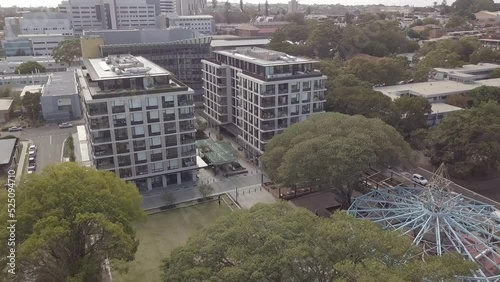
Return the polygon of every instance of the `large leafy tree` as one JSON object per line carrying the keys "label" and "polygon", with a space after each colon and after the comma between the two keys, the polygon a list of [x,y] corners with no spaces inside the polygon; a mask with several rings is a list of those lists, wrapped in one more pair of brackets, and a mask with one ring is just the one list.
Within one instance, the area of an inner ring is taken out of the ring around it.
{"label": "large leafy tree", "polygon": [[323,58],[333,57],[338,50],[340,42],[341,37],[342,29],[332,21],[326,21],[319,23],[309,36],[307,43],[310,47],[314,49],[318,57]]}
{"label": "large leafy tree", "polygon": [[446,117],[441,124],[432,129],[429,139],[431,146],[431,162],[435,165],[445,162],[451,174],[457,177],[466,178],[472,176],[482,176],[492,172],[498,171],[500,156],[500,105],[493,101],[481,104],[479,107],[466,110],[459,111]]}
{"label": "large leafy tree", "polygon": [[26,116],[33,121],[37,121],[41,119],[42,115],[41,98],[41,93],[37,92],[37,93],[26,92],[21,101],[22,105],[25,109]]}
{"label": "large leafy tree", "polygon": [[410,134],[412,132],[419,129],[427,128],[427,115],[432,112],[430,102],[429,104],[428,100],[422,97],[416,97],[404,96],[399,98],[394,101],[394,109],[396,118],[390,122],[404,137],[408,137]]}
{"label": "large leafy tree", "polygon": [[[143,212],[140,206],[141,198],[136,187],[132,184],[121,180],[111,173],[80,166],[74,163],[65,163],[47,167],[40,173],[25,178],[19,182],[16,191],[16,247],[16,274],[15,281],[63,282],[70,281],[100,281],[105,258],[128,261],[133,260],[138,244],[131,221],[142,218]],[[9,235],[6,228],[1,228],[0,237],[6,243]],[[8,217],[6,207],[0,211],[0,220],[5,223]],[[2,254],[6,254],[7,244],[1,244],[0,250]],[[0,260],[5,268],[6,262],[4,255]],[[1,194],[2,202],[7,202],[5,195]]]}
{"label": "large leafy tree", "polygon": [[66,39],[68,40],[61,41],[58,45],[53,51],[52,55],[54,59],[58,62],[62,62],[66,63],[70,65],[74,62],[79,60],[82,55],[81,47],[79,39]]}
{"label": "large leafy tree", "polygon": [[409,239],[394,231],[383,230],[372,222],[356,219],[343,212],[334,213],[331,218],[319,218],[303,208],[294,209],[284,203],[269,205],[259,204],[248,210],[238,210],[221,219],[215,224],[198,232],[190,238],[185,246],[175,249],[169,258],[165,259],[163,265],[163,281],[173,282],[182,281],[242,281],[253,282],[288,281],[452,281],[455,275],[469,275],[475,267],[473,263],[465,261],[457,255],[446,255],[442,257],[427,256],[424,263],[419,254],[419,248],[412,245]]}
{"label": "large leafy tree", "polygon": [[46,72],[46,69],[39,63],[35,61],[26,61],[19,65],[16,69],[16,73],[25,74],[38,73],[42,73]]}
{"label": "large leafy tree", "polygon": [[375,85],[393,85],[401,81],[404,81],[408,76],[407,74],[408,64],[405,58],[401,57],[397,58],[390,58],[374,59],[362,57],[355,57],[347,61],[345,71],[354,75],[360,79]]}
{"label": "large leafy tree", "polygon": [[293,125],[269,141],[261,158],[264,169],[273,181],[291,187],[312,187],[335,192],[342,200],[345,206],[349,206],[351,202],[351,195],[361,175],[372,165],[392,165],[403,164],[413,158],[412,150],[395,129],[378,119],[369,119],[362,116],[350,116],[338,113],[325,113],[311,116],[306,120]]}
{"label": "large leafy tree", "polygon": [[331,91],[328,91],[327,97],[326,110],[331,111],[338,112],[350,115],[362,115],[369,118],[379,118],[386,122],[390,120],[394,119],[394,113],[391,98],[377,91],[367,88],[359,86],[355,86],[353,87],[344,87],[336,88]]}
{"label": "large leafy tree", "polygon": [[[491,48],[479,48],[470,55],[470,62],[474,64],[481,63],[500,63],[500,53],[498,50],[494,50]],[[494,77],[500,77],[500,71],[497,71],[497,76],[491,76]]]}
{"label": "large leafy tree", "polygon": [[471,91],[468,92],[467,95],[469,98],[469,105],[473,107],[478,107],[481,103],[490,101],[494,101],[498,103],[500,103],[500,88],[496,87],[483,86],[476,88]]}

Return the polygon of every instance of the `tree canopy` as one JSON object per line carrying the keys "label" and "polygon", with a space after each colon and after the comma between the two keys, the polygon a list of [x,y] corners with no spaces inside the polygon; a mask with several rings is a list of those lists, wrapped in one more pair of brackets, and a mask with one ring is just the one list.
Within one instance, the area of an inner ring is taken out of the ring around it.
{"label": "tree canopy", "polygon": [[402,96],[394,101],[394,109],[396,118],[389,122],[406,138],[409,137],[412,132],[416,130],[421,129],[427,128],[427,115],[432,112],[431,105],[426,98],[418,97]]}
{"label": "tree canopy", "polygon": [[62,62],[66,63],[70,65],[74,62],[79,60],[82,55],[81,47],[79,39],[69,39],[59,42],[58,46],[54,49],[52,55],[56,62]]}
{"label": "tree canopy", "polygon": [[[92,168],[79,166],[73,162],[48,166],[41,172],[22,179],[16,189],[16,271],[16,281],[49,281],[54,282],[77,281],[101,281],[103,262],[105,258],[128,261],[133,260],[138,244],[131,221],[143,218],[143,212],[140,205],[142,200],[135,185],[123,181],[110,172],[98,171]],[[0,238],[6,243],[9,235],[6,228],[1,228]],[[0,218],[4,223],[8,220],[7,208],[0,211]],[[7,253],[7,244],[1,244],[0,249],[3,254]],[[0,196],[2,202],[8,202],[3,192]],[[2,256],[1,260],[4,267],[6,257]]]}
{"label": "tree canopy", "polygon": [[24,74],[39,73],[45,73],[46,71],[45,67],[44,67],[39,63],[35,61],[26,61],[19,65],[16,69],[16,73]]}
{"label": "tree canopy", "polygon": [[346,62],[346,72],[354,75],[360,79],[374,85],[393,85],[408,78],[408,72],[407,74],[408,63],[405,57],[392,58],[385,57],[387,58],[374,59],[362,57],[354,57]]}
{"label": "tree canopy", "polygon": [[173,282],[182,281],[245,281],[250,282],[287,281],[453,281],[455,275],[469,275],[476,266],[457,255],[427,256],[424,263],[419,254],[419,248],[412,245],[410,240],[399,233],[380,229],[376,224],[369,221],[356,219],[343,212],[335,212],[331,218],[319,218],[303,208],[294,209],[284,203],[269,205],[259,204],[248,210],[238,210],[222,218],[212,225],[191,236],[185,246],[175,249],[163,263],[163,281]]}
{"label": "tree canopy", "polygon": [[457,177],[466,178],[472,176],[483,176],[489,173],[498,171],[500,156],[500,106],[494,101],[485,102],[478,107],[456,112],[448,116],[437,126],[432,129],[428,140],[431,146],[431,161],[434,165],[438,165],[444,162],[447,166],[451,174]]}
{"label": "tree canopy", "polygon": [[38,121],[42,118],[41,96],[41,93],[37,92],[37,93],[26,92],[21,101],[22,104],[25,109],[26,117],[33,121],[33,122]]}
{"label": "tree canopy", "polygon": [[412,150],[396,130],[379,119],[369,119],[362,116],[350,116],[338,113],[325,113],[311,116],[306,120],[293,125],[284,130],[284,132],[272,138],[268,143],[265,151],[261,158],[264,170],[272,180],[288,187],[312,187],[335,192],[342,200],[345,206],[350,206],[352,192],[360,176],[369,168],[370,164],[387,166],[407,163],[413,156]]}

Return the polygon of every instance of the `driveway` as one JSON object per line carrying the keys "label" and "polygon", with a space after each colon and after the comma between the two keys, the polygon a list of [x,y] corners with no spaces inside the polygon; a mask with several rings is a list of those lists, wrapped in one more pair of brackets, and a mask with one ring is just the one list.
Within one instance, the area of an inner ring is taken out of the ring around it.
{"label": "driveway", "polygon": [[76,127],[71,128],[61,129],[56,124],[51,124],[36,128],[26,128],[21,132],[8,133],[8,134],[18,136],[20,139],[31,140],[33,144],[37,146],[38,150],[36,159],[37,167],[37,171],[41,171],[45,167],[52,164],[61,162],[62,147],[65,139],[71,134],[76,133]]}

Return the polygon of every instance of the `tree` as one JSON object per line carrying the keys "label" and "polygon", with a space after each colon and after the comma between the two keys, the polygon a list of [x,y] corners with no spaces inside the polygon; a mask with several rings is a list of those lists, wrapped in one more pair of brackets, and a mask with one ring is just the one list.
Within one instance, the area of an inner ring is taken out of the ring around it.
{"label": "tree", "polygon": [[307,44],[314,50],[318,57],[323,58],[333,57],[338,50],[342,32],[341,28],[332,21],[327,20],[318,24],[317,26],[310,35],[308,39]]}
{"label": "tree", "polygon": [[498,10],[498,9],[494,1],[492,0],[474,0],[472,3],[471,7],[470,5],[470,13],[476,13],[482,11],[489,11],[493,12]]}
{"label": "tree", "polygon": [[[142,200],[135,185],[126,182],[116,177],[114,173],[98,171],[93,168],[83,167],[71,162],[48,166],[42,172],[23,179],[16,188],[16,248],[16,281],[100,281],[105,259],[132,261],[138,245],[132,221],[144,218],[144,213],[140,205]],[[8,219],[7,209],[1,209],[0,218],[4,223]],[[0,236],[5,243],[10,234],[2,227]],[[7,244],[1,244],[0,251],[6,255]],[[5,256],[1,260],[5,265]]]}
{"label": "tree", "polygon": [[497,172],[499,167],[500,153],[500,105],[493,101],[482,104],[478,107],[456,112],[448,116],[437,126],[433,128],[429,137],[429,142],[431,145],[431,160],[432,164],[437,165],[444,162],[449,170],[451,175],[462,178],[478,176],[484,176],[490,173]]}
{"label": "tree", "polygon": [[266,150],[261,157],[264,170],[274,182],[290,187],[311,187],[323,190],[331,190],[341,198],[345,208],[351,205],[351,195],[361,175],[368,169],[369,165],[392,165],[403,164],[411,159],[413,155],[409,146],[395,129],[378,119],[370,119],[360,116],[350,116],[338,113],[325,113],[311,116],[306,120],[290,126],[282,133],[273,137],[266,145]]}
{"label": "tree", "polygon": [[261,13],[261,5],[259,2],[258,6],[258,10],[257,8],[258,12],[259,16]]}
{"label": "tree", "polygon": [[231,3],[230,5],[229,1],[226,1],[224,5],[224,15],[225,21],[226,23],[230,23],[231,21],[230,22],[230,17]]}
{"label": "tree", "polygon": [[467,24],[467,18],[457,15],[453,15],[448,21],[445,26],[448,29],[456,29],[460,28],[466,24]]}
{"label": "tree", "polygon": [[364,57],[355,57],[347,61],[346,66],[346,73],[349,73],[353,74],[360,79],[375,85],[393,85],[398,83],[398,82],[406,80],[408,76],[407,70],[408,68],[408,64],[405,58],[401,57],[395,58],[372,59]]}
{"label": "tree", "polygon": [[267,0],[265,2],[265,15],[266,17],[269,16],[269,5]]}
{"label": "tree", "polygon": [[244,7],[243,0],[240,0],[240,11],[243,12],[244,11]]}
{"label": "tree", "polygon": [[26,116],[34,122],[40,120],[42,115],[41,116],[42,111],[41,104],[41,93],[36,93],[26,92],[22,99],[22,104],[25,109],[26,113]]}
{"label": "tree", "polygon": [[394,109],[396,117],[391,123],[403,136],[403,137],[408,138],[412,132],[416,130],[421,129],[427,128],[427,115],[431,114],[432,112],[431,106],[427,99],[422,97],[418,97],[402,96],[394,101]]}
{"label": "tree", "polygon": [[482,103],[491,101],[495,101],[496,103],[500,103],[500,88],[496,87],[486,86],[482,86],[472,90],[467,93],[468,99],[469,97],[468,105],[470,105],[470,107],[479,107]]}
{"label": "tree", "polygon": [[[500,52],[496,50],[494,50],[490,48],[479,48],[470,55],[470,62],[474,64],[483,63],[500,63]],[[496,75],[492,74],[492,78],[495,77],[500,77],[500,71],[498,71]]]}
{"label": "tree", "polygon": [[207,184],[203,184],[198,187],[200,194],[204,197],[202,198],[207,198],[214,192],[214,188],[211,185]]}
{"label": "tree", "polygon": [[329,218],[321,218],[302,208],[294,209],[285,203],[271,205],[259,204],[248,210],[239,210],[229,214],[210,226],[191,236],[185,246],[175,249],[169,257],[163,261],[163,281],[245,281],[249,282],[272,281],[452,281],[455,275],[469,275],[476,267],[474,263],[466,261],[458,255],[428,256],[422,261],[419,248],[412,245],[410,240],[397,232],[384,230],[370,221],[356,219],[343,212],[336,212]]}
{"label": "tree", "polygon": [[80,41],[79,39],[69,39],[59,42],[58,46],[53,50],[52,55],[56,62],[62,62],[66,63],[70,65],[74,62],[79,60],[82,56]]}
{"label": "tree", "polygon": [[332,111],[350,115],[362,115],[368,118],[379,118],[386,122],[393,119],[394,115],[392,107],[392,102],[391,98],[377,91],[367,88],[359,86],[353,87],[344,87],[336,88],[331,91],[328,91],[326,107],[326,111]]}
{"label": "tree", "polygon": [[446,103],[457,107],[464,108],[470,108],[471,106],[471,102],[468,96],[467,96],[463,94],[460,94],[456,95],[451,95],[446,98]]}
{"label": "tree", "polygon": [[304,14],[300,13],[290,13],[285,16],[285,20],[289,22],[294,23],[298,25],[304,25],[305,23],[305,19]]}
{"label": "tree", "polygon": [[305,13],[306,15],[310,15],[312,13],[312,9],[311,6],[307,6]]}
{"label": "tree", "polygon": [[218,1],[216,0],[212,0],[212,6],[213,10],[216,10],[217,9]]}
{"label": "tree", "polygon": [[420,68],[424,68],[429,70],[433,68],[441,67],[448,68],[452,68],[461,67],[464,63],[460,60],[460,56],[458,54],[442,49],[437,49],[428,53],[425,58],[421,60],[418,66]]}
{"label": "tree", "polygon": [[41,73],[45,73],[46,71],[45,67],[44,67],[39,63],[35,61],[26,61],[19,65],[16,69],[16,73],[23,74]]}

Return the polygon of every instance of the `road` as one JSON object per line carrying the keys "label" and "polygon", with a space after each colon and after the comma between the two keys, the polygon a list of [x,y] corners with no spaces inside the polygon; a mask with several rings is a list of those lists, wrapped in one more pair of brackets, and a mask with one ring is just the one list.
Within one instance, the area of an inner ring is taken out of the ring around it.
{"label": "road", "polygon": [[45,167],[52,164],[61,162],[62,147],[65,139],[71,134],[76,133],[76,127],[71,128],[61,129],[56,124],[51,124],[36,128],[26,128],[21,132],[17,132],[7,133],[25,140],[31,140],[38,149],[36,160],[37,167],[37,171],[41,171]]}

